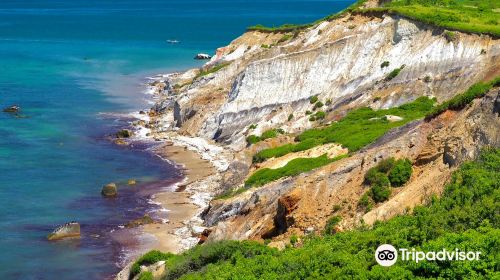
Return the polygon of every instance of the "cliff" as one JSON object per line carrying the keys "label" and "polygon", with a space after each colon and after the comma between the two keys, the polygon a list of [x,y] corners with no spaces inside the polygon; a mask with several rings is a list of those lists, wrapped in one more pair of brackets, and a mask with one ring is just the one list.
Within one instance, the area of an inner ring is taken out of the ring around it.
{"label": "cliff", "polygon": [[[349,152],[336,145],[321,145],[313,149],[258,163],[252,163],[252,156],[261,150],[293,142],[294,136],[308,128],[323,127],[340,119],[349,111],[366,106],[377,110],[390,108],[411,102],[422,96],[433,98],[439,103],[450,99],[479,81],[490,80],[500,74],[500,41],[490,36],[456,32],[451,39],[446,30],[388,13],[358,14],[348,13],[336,19],[324,21],[310,27],[292,32],[271,32],[249,31],[226,46],[218,49],[216,55],[202,68],[167,75],[153,84],[159,100],[149,113],[151,120],[146,126],[152,129],[152,136],[160,140],[168,139],[197,151],[217,164],[219,174],[209,177],[207,201],[229,189],[241,189],[250,174],[265,167],[278,168],[296,158],[311,158],[325,153],[332,157]],[[207,240],[234,239],[273,239],[274,246],[282,246],[289,235],[322,231],[328,218],[335,214],[343,217],[339,230],[351,229],[363,223],[370,224],[404,212],[440,193],[453,170],[462,162],[475,158],[482,146],[500,146],[498,87],[462,111],[448,111],[431,121],[417,120],[392,130],[374,143],[342,159],[305,173],[280,179],[246,191],[239,191],[229,197],[213,200],[202,216],[204,225],[212,230]],[[367,189],[363,182],[367,170],[388,157],[407,158],[413,162],[413,175],[405,186],[394,191],[388,201],[377,204],[370,210],[360,209],[358,203]],[[286,134],[248,146],[245,137],[278,128]],[[321,109],[326,115],[319,120],[311,119],[312,97],[323,101]],[[201,139],[205,146],[193,144]],[[399,116],[385,116],[397,121]],[[193,185],[204,185],[203,179]]]}

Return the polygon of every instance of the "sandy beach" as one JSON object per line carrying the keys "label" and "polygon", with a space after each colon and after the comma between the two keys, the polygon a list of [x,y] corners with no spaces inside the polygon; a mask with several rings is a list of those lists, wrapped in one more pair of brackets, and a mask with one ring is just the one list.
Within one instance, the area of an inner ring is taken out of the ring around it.
{"label": "sandy beach", "polygon": [[156,249],[167,252],[179,252],[183,249],[183,244],[181,238],[174,232],[184,226],[186,222],[198,215],[201,210],[200,206],[194,204],[191,198],[193,194],[186,190],[186,186],[192,183],[207,177],[215,173],[215,169],[209,161],[203,159],[195,152],[182,147],[167,144],[162,146],[155,151],[160,156],[176,163],[181,167],[186,178],[178,187],[175,192],[165,192],[159,193],[154,196],[154,200],[159,203],[163,208],[168,209],[168,222],[163,224],[150,224],[142,226],[143,232],[154,236],[157,242],[152,249]]}

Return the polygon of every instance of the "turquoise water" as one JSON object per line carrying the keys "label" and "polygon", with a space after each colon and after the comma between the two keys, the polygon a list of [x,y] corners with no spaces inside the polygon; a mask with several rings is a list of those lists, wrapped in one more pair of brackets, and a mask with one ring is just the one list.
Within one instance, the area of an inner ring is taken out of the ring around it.
{"label": "turquoise water", "polygon": [[[167,185],[180,178],[179,172],[140,147],[132,148],[119,147],[109,143],[106,136],[126,124],[125,120],[101,113],[127,113],[147,107],[147,96],[143,95],[145,76],[197,66],[201,63],[191,58],[198,52],[212,53],[218,47],[226,44],[243,32],[246,26],[260,23],[268,25],[308,22],[342,9],[354,1],[207,1],[199,0],[167,1],[151,0],[139,1],[55,0],[40,1],[28,0],[20,1],[1,0],[0,5],[0,107],[17,104],[23,109],[20,117],[0,112],[0,252],[0,279],[100,279],[108,277],[118,269],[115,265],[120,249],[114,241],[107,238],[106,233],[134,217],[140,216],[145,209],[147,194],[138,190],[148,182],[160,180]],[[55,226],[73,220],[80,222],[84,236],[81,240],[49,242],[44,238]],[[103,200],[99,193],[102,185],[112,181],[120,182],[136,177],[143,184],[123,190],[123,195],[117,200]],[[166,39],[180,40],[180,44],[168,45]],[[100,238],[90,238],[89,234],[99,234]]]}

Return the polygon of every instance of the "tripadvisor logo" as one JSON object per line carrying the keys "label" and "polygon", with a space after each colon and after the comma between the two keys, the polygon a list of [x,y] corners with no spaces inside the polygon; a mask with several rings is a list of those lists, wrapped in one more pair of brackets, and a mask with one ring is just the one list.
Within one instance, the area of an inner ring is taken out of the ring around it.
{"label": "tripadvisor logo", "polygon": [[472,261],[480,259],[481,252],[467,251],[469,252],[462,251],[458,249],[451,251],[444,249],[437,251],[430,251],[428,252],[418,251],[413,248],[410,250],[405,248],[401,248],[398,250],[393,246],[389,244],[384,244],[379,246],[375,252],[375,259],[379,265],[388,267],[395,264],[399,254],[401,261],[413,261],[417,263],[421,261],[433,261],[437,260],[442,261]]}

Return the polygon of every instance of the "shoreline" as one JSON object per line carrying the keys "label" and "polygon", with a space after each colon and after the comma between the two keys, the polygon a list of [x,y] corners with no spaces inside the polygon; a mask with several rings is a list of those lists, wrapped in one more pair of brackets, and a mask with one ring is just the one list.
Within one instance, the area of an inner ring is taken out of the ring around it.
{"label": "shoreline", "polygon": [[[150,114],[152,107],[139,112],[132,112],[128,114],[134,119],[130,124],[129,128],[134,132],[134,136],[127,140],[126,146],[138,142],[155,142],[156,144],[149,150],[152,154],[173,165],[182,173],[183,179],[171,186],[172,190],[161,190],[151,195],[150,201],[161,208],[160,211],[166,212],[166,219],[161,223],[144,224],[132,229],[135,233],[134,238],[136,243],[132,246],[123,243],[123,252],[129,252],[123,256],[125,260],[120,266],[121,271],[115,275],[115,279],[128,279],[128,271],[137,257],[151,250],[159,250],[164,252],[179,253],[197,245],[204,230],[203,221],[200,216],[209,204],[219,186],[221,171],[226,170],[229,164],[224,155],[223,149],[201,138],[181,136],[172,130],[166,133],[157,131],[157,126],[149,126],[144,124],[154,121],[156,116]],[[146,77],[146,89],[144,94],[152,96],[153,107],[161,101],[161,97],[169,90],[161,85],[168,76],[176,73],[170,74],[159,74],[152,77]]]}

